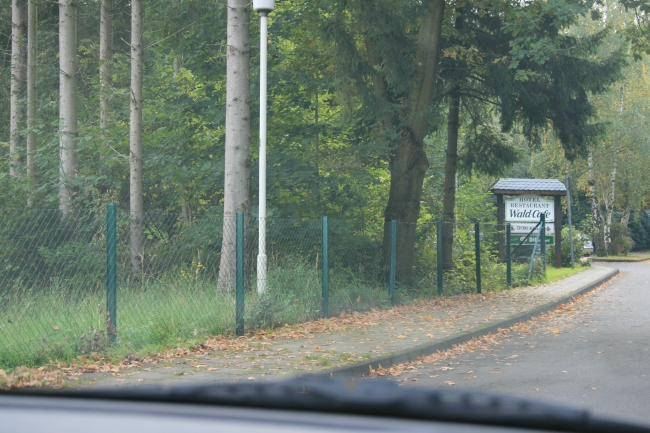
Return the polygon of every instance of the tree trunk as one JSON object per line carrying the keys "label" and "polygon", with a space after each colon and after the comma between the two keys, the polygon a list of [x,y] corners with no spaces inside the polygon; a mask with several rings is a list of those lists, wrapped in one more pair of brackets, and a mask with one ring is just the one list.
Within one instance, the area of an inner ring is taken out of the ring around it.
{"label": "tree trunk", "polygon": [[[27,55],[27,126],[28,130],[27,141],[27,152],[26,161],[30,190],[33,191],[36,187],[36,182],[37,172],[35,163],[35,159],[37,148],[37,136],[35,131],[37,116],[37,87],[36,83],[37,49],[37,35],[38,17],[37,0],[28,0]],[[27,205],[31,206],[33,199],[30,192]]]}
{"label": "tree trunk", "polygon": [[180,62],[178,58],[179,57],[175,57],[173,61],[173,77],[176,78],[177,78],[178,72],[180,69]]}
{"label": "tree trunk", "polygon": [[421,197],[424,177],[429,165],[424,148],[423,140],[428,132],[431,114],[427,112],[432,108],[439,59],[442,23],[445,4],[444,0],[430,0],[424,7],[418,34],[416,57],[416,64],[420,66],[417,79],[411,84],[407,104],[407,117],[401,126],[396,145],[390,157],[391,182],[388,202],[384,213],[385,225],[383,241],[384,263],[388,265],[390,258],[390,220],[397,220],[403,223],[398,227],[397,242],[396,280],[409,281],[412,276],[417,221],[419,217]]}
{"label": "tree trunk", "polygon": [[[181,207],[183,222],[191,227],[192,223],[192,213],[190,204],[185,195],[186,191],[185,187],[181,185],[183,195],[181,198]],[[178,57],[174,57],[172,65],[173,67],[173,78],[176,79],[181,66],[180,61]]]}
{"label": "tree trunk", "polygon": [[130,214],[131,218],[130,231],[130,256],[133,273],[141,273],[144,255],[144,243],[143,228],[144,224],[143,185],[143,160],[142,137],[143,130],[142,119],[143,89],[143,43],[142,39],[143,31],[143,13],[142,0],[131,0],[131,81],[130,114]]}
{"label": "tree trunk", "polygon": [[[616,183],[619,146],[619,139],[615,139],[614,146],[612,170],[610,176],[610,184],[609,193],[603,197],[604,201],[606,214],[604,223],[603,232],[604,247],[608,255],[612,253],[610,246],[611,246],[611,237],[610,233],[611,229],[612,217],[614,211]],[[624,101],[625,83],[623,82],[620,89],[620,103],[619,114],[622,116],[624,109]]]}
{"label": "tree trunk", "polygon": [[77,75],[78,71],[76,31],[76,4],[74,0],[59,0],[59,40],[60,62],[60,168],[60,202],[59,206],[63,217],[69,212],[73,195],[73,182],[78,169],[77,152],[78,117],[77,104]]}
{"label": "tree trunk", "polygon": [[626,227],[628,227],[629,221],[631,214],[631,210],[632,206],[630,202],[628,201],[625,208],[624,213],[622,217],[620,222]]}
{"label": "tree trunk", "polygon": [[9,172],[12,177],[18,175],[18,167],[21,163],[21,159],[19,150],[23,141],[20,131],[24,117],[24,109],[22,106],[21,101],[25,96],[26,62],[25,43],[27,24],[27,15],[26,4],[24,0],[14,0],[12,1],[11,68],[10,113],[10,147]]}
{"label": "tree trunk", "polygon": [[391,226],[390,221],[395,220],[399,222],[397,230],[396,261],[396,279],[405,282],[411,281],[416,235],[416,225],[419,217],[423,180],[429,165],[422,141],[417,143],[410,130],[403,130],[400,135],[400,143],[391,158],[391,180],[388,205],[385,211],[384,249],[385,263],[390,263],[390,234]]}
{"label": "tree trunk", "polygon": [[455,221],[455,205],[457,170],[458,148],[459,117],[460,107],[460,96],[458,90],[458,85],[454,84],[451,92],[449,105],[448,120],[448,137],[446,153],[444,193],[443,206],[443,221],[442,240],[444,263],[444,269],[451,269],[453,266],[453,236]]}
{"label": "tree trunk", "polygon": [[[443,256],[444,260],[443,267],[446,270],[453,268],[453,236],[455,229],[455,200],[457,188],[458,175],[457,170],[458,148],[459,117],[460,111],[460,86],[457,82],[452,82],[450,91],[450,95],[448,117],[448,136],[446,153],[443,207],[443,217],[442,240]],[[455,29],[459,31],[463,28],[463,16],[461,7],[455,10]]]}
{"label": "tree trunk", "polygon": [[182,199],[181,207],[182,211],[183,222],[187,224],[191,227],[192,223],[192,212],[191,207],[189,203],[186,199]]}
{"label": "tree trunk", "polygon": [[611,254],[610,245],[611,247],[611,235],[610,235],[612,219],[614,208],[615,192],[617,172],[618,152],[618,140],[616,142],[614,150],[612,170],[610,176],[610,185],[608,194],[603,196],[605,207],[605,213],[606,211],[603,227],[603,238],[604,248],[607,254]]}
{"label": "tree trunk", "polygon": [[101,0],[100,9],[101,7],[100,28],[100,64],[99,68],[100,88],[99,99],[100,97],[100,134],[102,141],[106,141],[108,137],[107,131],[111,108],[110,99],[110,91],[112,84],[111,66],[113,55],[113,0]]}
{"label": "tree trunk", "polygon": [[235,267],[235,217],[237,212],[243,212],[248,216],[250,209],[250,100],[250,39],[249,35],[250,13],[249,0],[228,0],[227,49],[226,129],[225,156],[224,211],[223,232],[220,267],[218,283],[218,291],[234,291]]}
{"label": "tree trunk", "polygon": [[602,243],[602,218],[600,214],[594,173],[593,152],[593,146],[591,146],[588,157],[588,168],[589,180],[588,185],[592,214],[592,218],[594,226],[594,240],[595,250],[598,255],[606,254],[604,246]]}

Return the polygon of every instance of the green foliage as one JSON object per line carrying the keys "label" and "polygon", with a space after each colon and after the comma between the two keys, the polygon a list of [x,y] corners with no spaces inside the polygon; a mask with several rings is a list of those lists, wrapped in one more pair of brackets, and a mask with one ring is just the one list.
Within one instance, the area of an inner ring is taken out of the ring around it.
{"label": "green foliage", "polygon": [[646,250],[650,249],[650,219],[645,211],[641,211],[629,224],[628,227],[631,239],[634,243],[632,251]]}
{"label": "green foliage", "polygon": [[506,141],[506,136],[489,127],[483,127],[474,135],[465,140],[465,145],[462,152],[459,156],[459,168],[467,173],[471,173],[474,170],[492,176],[497,176],[501,174],[519,160],[521,156],[520,152]]}
{"label": "green foliage", "polygon": [[619,3],[628,11],[634,14],[634,25],[628,26],[625,30],[626,37],[630,40],[632,52],[636,60],[639,59],[644,55],[650,54],[650,3],[646,0],[619,0]]}
{"label": "green foliage", "polygon": [[611,226],[610,232],[611,240],[610,249],[612,254],[619,255],[626,255],[630,252],[634,245],[633,241],[629,234],[628,228],[622,224],[614,222]]}
{"label": "green foliage", "polygon": [[264,293],[253,300],[253,307],[247,322],[252,328],[272,328],[288,323],[297,323],[315,319],[319,317],[321,309],[320,300],[320,277],[317,269],[297,257],[288,258],[292,264],[281,268],[271,268],[267,282],[267,289]]}
{"label": "green foliage", "polygon": [[[591,238],[574,227],[572,231],[573,236],[574,254],[574,262],[575,266],[581,266],[581,258],[589,254],[589,253],[585,251],[583,247],[585,242]],[[569,237],[569,226],[562,227],[561,258],[561,267],[571,267],[571,245]],[[555,264],[555,249],[554,246],[547,249],[547,263]]]}

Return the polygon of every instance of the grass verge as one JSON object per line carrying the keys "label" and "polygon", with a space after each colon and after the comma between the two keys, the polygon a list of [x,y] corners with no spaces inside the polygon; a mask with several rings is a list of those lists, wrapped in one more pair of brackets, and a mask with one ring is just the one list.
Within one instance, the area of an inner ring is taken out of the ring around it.
{"label": "grass verge", "polygon": [[627,256],[610,256],[598,257],[596,256],[591,259],[595,262],[640,262],[650,260],[650,256],[648,255],[641,256],[633,255]]}
{"label": "grass verge", "polygon": [[[108,334],[109,324],[105,308],[105,293],[93,287],[87,287],[80,281],[71,281],[28,290],[16,290],[1,295],[0,310],[0,368],[10,371],[19,366],[38,367],[54,360],[67,362],[78,356],[99,353],[109,359],[119,359],[129,354],[150,355],[174,347],[185,348],[194,346],[207,336],[234,334],[235,320],[235,293],[217,293],[214,280],[178,277],[159,280],[142,285],[118,284],[116,338],[111,342]],[[270,328],[309,321],[322,316],[320,270],[297,259],[288,266],[274,268],[268,276],[266,293],[258,295],[252,287],[246,292],[245,309],[246,329]],[[346,269],[337,269],[331,273],[329,311],[332,316],[348,311],[364,311],[374,308],[384,308],[390,306],[387,291],[382,284],[361,279]],[[249,282],[257,281],[254,275],[249,278]]]}
{"label": "grass verge", "polygon": [[546,283],[551,283],[556,281],[587,270],[590,267],[586,266],[577,266],[573,269],[569,267],[557,268],[548,266],[546,272]]}

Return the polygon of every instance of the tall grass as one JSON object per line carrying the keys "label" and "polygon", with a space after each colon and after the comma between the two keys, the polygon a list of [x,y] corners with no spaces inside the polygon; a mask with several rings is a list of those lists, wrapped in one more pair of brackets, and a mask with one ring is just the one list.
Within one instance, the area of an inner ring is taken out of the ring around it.
{"label": "tall grass", "polygon": [[179,281],[151,284],[143,287],[123,287],[118,291],[117,322],[117,337],[115,343],[109,344],[105,309],[105,295],[100,291],[75,290],[70,282],[55,284],[45,289],[17,291],[4,296],[0,313],[0,367],[10,369],[20,365],[37,366],[52,360],[68,361],[78,355],[106,351],[120,352],[137,351],[153,346],[163,346],[177,343],[178,339],[182,340],[205,335],[231,332],[234,327],[234,297],[228,294],[215,295],[215,284],[205,281]]}
{"label": "tall grass", "polygon": [[[9,369],[24,365],[32,367],[45,364],[51,360],[68,361],[79,355],[98,352],[115,355],[146,352],[193,341],[209,335],[233,334],[235,322],[235,306],[234,293],[217,293],[215,281],[197,276],[180,274],[174,277],[167,276],[152,283],[123,285],[118,288],[117,303],[117,337],[113,343],[108,339],[104,291],[84,287],[73,280],[54,280],[49,287],[27,290],[14,290],[3,295],[0,311],[0,368]],[[246,292],[246,328],[267,328],[312,320],[321,316],[321,289],[320,270],[296,257],[288,266],[270,268],[266,292],[259,296],[252,288]],[[335,315],[345,311],[363,311],[371,308],[388,306],[387,292],[382,284],[364,280],[345,269],[340,269],[331,275],[330,313]]]}

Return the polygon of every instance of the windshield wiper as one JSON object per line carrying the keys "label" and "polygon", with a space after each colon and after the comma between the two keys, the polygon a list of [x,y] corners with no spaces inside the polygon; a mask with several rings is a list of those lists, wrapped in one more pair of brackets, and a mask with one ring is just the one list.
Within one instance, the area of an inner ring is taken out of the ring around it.
{"label": "windshield wiper", "polygon": [[586,410],[576,409],[511,397],[464,391],[435,388],[403,387],[388,381],[343,381],[303,377],[280,382],[200,385],[185,385],[170,387],[144,387],[98,390],[58,390],[46,394],[73,397],[176,403],[182,403],[339,413],[467,423],[572,432],[614,432],[621,433],[650,432],[650,428],[594,417]]}

